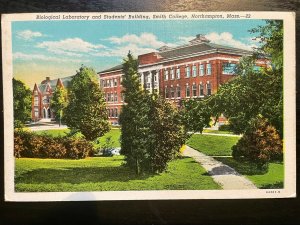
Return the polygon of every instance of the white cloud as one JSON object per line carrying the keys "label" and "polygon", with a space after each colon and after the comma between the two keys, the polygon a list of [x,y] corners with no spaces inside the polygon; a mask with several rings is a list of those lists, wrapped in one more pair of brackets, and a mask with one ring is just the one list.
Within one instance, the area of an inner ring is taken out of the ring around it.
{"label": "white cloud", "polygon": [[130,43],[130,44],[123,46],[119,46],[115,48],[109,49],[105,49],[105,51],[101,51],[93,54],[94,56],[107,57],[125,57],[128,53],[129,51],[136,56],[139,55],[151,52],[155,52],[156,50],[156,49],[144,47],[140,47],[136,44],[134,44]]}
{"label": "white cloud", "polygon": [[237,48],[240,48],[248,50],[252,50],[256,45],[254,42],[250,43],[244,43],[238,40],[234,39],[232,34],[228,32],[219,33],[213,32],[206,35],[205,35],[207,39],[208,39],[213,43],[230,46]]}
{"label": "white cloud", "polygon": [[167,45],[171,47],[174,45],[170,43],[166,43],[162,41],[159,41],[157,37],[152,33],[143,33],[139,35],[140,36],[133,34],[127,34],[121,37],[117,37],[115,36],[108,38],[108,40],[115,44],[121,45],[122,44],[134,44],[138,46],[141,46],[153,48],[157,48]]}
{"label": "white cloud", "polygon": [[186,44],[190,42],[188,41],[192,41],[190,40],[195,39],[195,36],[180,36],[178,37],[179,41],[179,44]]}
{"label": "white cloud", "polygon": [[58,57],[48,56],[41,54],[28,54],[20,52],[15,52],[17,53],[13,53],[13,58],[16,59],[24,61],[32,61],[39,60],[44,61],[61,62],[76,62],[74,63],[88,62],[89,60],[76,59],[68,58],[64,58]]}
{"label": "white cloud", "polygon": [[95,45],[85,41],[79,38],[69,38],[64,40],[56,41],[45,41],[38,44],[37,43],[37,47],[46,49],[50,52],[52,52],[56,54],[63,54],[69,56],[76,56],[78,57],[83,56],[79,53],[89,53],[97,51],[98,49],[105,48],[105,46],[98,44],[100,45]]}
{"label": "white cloud", "polygon": [[30,40],[37,37],[40,37],[45,36],[43,34],[39,32],[35,32],[30,30],[25,30],[17,32],[17,37],[21,39],[28,40]]}

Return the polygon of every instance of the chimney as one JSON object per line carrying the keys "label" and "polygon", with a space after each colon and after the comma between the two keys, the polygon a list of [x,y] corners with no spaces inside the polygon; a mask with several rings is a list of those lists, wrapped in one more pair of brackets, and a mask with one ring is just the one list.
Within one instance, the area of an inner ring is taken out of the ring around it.
{"label": "chimney", "polygon": [[46,77],[46,81],[49,82],[50,81],[50,77]]}
{"label": "chimney", "polygon": [[189,42],[192,44],[196,44],[205,42],[208,43],[211,41],[209,40],[205,37],[206,36],[202,34],[198,34],[197,33],[196,38],[195,38]]}

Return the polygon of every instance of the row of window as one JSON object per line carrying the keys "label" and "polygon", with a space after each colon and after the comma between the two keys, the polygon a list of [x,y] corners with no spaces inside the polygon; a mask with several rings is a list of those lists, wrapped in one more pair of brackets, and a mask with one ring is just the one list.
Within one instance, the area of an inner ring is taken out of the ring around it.
{"label": "row of window", "polygon": [[[204,84],[200,83],[199,85],[193,84],[192,86],[188,85],[185,86],[185,97],[198,97],[198,96],[202,97],[206,95],[208,95],[208,96],[212,94],[212,87],[211,83]],[[179,86],[175,87],[165,87],[165,98],[181,98],[182,96],[181,91],[181,87]]]}
{"label": "row of window", "polygon": [[[105,101],[108,102],[118,102],[118,94],[115,90],[114,94],[113,92],[109,93],[106,93],[105,97]],[[121,101],[124,101],[124,95],[125,94],[121,93]]]}
{"label": "row of window", "polygon": [[118,109],[116,108],[110,108],[112,109],[107,109],[108,117],[111,118],[118,118]]}
{"label": "row of window", "polygon": [[114,78],[110,79],[105,79],[101,80],[101,87],[103,88],[110,87],[114,87],[118,86],[118,80],[117,78]]}
{"label": "row of window", "polygon": [[[205,63],[207,64],[203,64],[188,66],[185,67],[185,77],[188,78],[192,76],[192,77],[196,77],[197,75],[202,76],[207,75],[211,75],[212,73],[212,68],[211,63]],[[178,68],[174,69],[175,68],[165,69],[164,72],[164,80],[169,80],[180,79],[181,75],[181,71],[179,66]],[[105,79],[101,80],[101,86],[102,88],[111,87],[117,87],[118,85],[118,79],[116,78],[113,78],[109,79]],[[222,69],[222,73],[225,74],[234,74],[236,66],[236,64],[234,63],[223,63]],[[149,76],[145,76],[145,78],[144,82],[147,84],[151,83],[150,76],[148,75]],[[158,82],[157,81],[158,78],[156,74],[154,77],[154,82]],[[122,82],[122,76],[119,81]]]}
{"label": "row of window", "polygon": [[[211,75],[212,73],[212,67],[210,63],[205,63],[207,64],[202,64],[190,66],[186,66],[185,69],[185,77],[188,78],[192,76],[192,77],[196,77],[197,75],[202,76],[207,75]],[[179,66],[176,70],[173,68],[164,70],[164,80],[169,80],[180,79],[181,71]],[[236,66],[236,64],[234,63],[223,63],[222,68],[222,73],[225,74],[234,74]]]}
{"label": "row of window", "polygon": [[[51,97],[47,96],[43,96],[43,104],[49,104],[51,100]],[[34,106],[39,106],[39,96],[34,96]]]}
{"label": "row of window", "polygon": [[[185,77],[188,78],[192,76],[195,77],[198,75],[200,76],[207,75],[211,75],[212,73],[212,68],[210,63],[206,63],[208,64],[199,64],[198,68],[197,65],[190,66],[186,66],[185,69]],[[173,68],[164,70],[164,80],[169,80],[180,79],[181,73],[180,67],[176,68],[176,70]]]}

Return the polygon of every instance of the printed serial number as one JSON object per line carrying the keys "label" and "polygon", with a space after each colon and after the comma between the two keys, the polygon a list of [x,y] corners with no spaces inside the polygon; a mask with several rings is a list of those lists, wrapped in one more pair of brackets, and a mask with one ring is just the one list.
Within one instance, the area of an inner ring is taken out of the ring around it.
{"label": "printed serial number", "polygon": [[266,191],[267,194],[279,194],[281,192],[278,190],[274,190],[270,191]]}

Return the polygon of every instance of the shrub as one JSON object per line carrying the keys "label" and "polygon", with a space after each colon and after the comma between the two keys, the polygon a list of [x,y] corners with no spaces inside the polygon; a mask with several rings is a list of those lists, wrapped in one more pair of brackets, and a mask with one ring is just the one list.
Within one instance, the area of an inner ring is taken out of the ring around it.
{"label": "shrub", "polygon": [[78,159],[87,157],[92,155],[92,144],[83,138],[58,137],[54,137],[45,135],[38,135],[32,132],[28,132],[20,130],[14,132],[14,156],[18,158],[20,157],[37,158],[54,158],[59,159],[63,158]]}
{"label": "shrub", "polygon": [[237,144],[232,147],[232,156],[237,160],[247,160],[253,162],[257,164],[259,168],[265,168],[270,160],[275,160],[282,159],[283,151],[282,141],[276,129],[271,125],[268,122],[264,117],[258,116],[257,118],[251,121],[251,125],[247,130],[244,135]]}
{"label": "shrub", "polygon": [[92,144],[83,138],[68,138],[64,140],[64,145],[66,149],[66,158],[75,159],[85,158],[89,156],[92,156],[93,152],[93,148]]}

